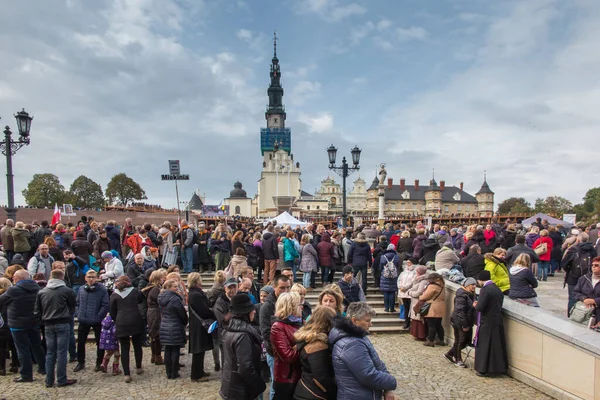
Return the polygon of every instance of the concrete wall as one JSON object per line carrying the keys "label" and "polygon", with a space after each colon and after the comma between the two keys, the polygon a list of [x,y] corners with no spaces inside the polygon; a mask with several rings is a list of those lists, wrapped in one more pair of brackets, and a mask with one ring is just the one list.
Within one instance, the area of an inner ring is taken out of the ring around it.
{"label": "concrete wall", "polygon": [[[503,309],[509,364],[509,375],[555,398],[566,399],[600,400],[600,333],[592,331],[563,317],[549,313],[539,308],[529,307],[509,299],[505,298]],[[455,292],[460,286],[446,280],[446,298],[447,316],[444,320],[444,328],[449,342],[453,342],[453,332],[449,321],[453,306]]]}

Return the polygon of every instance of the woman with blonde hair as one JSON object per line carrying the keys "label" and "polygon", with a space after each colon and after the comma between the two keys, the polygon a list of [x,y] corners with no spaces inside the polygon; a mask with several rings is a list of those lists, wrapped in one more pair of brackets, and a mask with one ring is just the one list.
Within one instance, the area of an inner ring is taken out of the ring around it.
{"label": "woman with blonde hair", "polygon": [[510,286],[509,293],[509,297],[524,304],[535,307],[539,307],[536,293],[534,289],[538,286],[538,281],[535,277],[531,269],[531,260],[529,255],[525,253],[521,253],[514,262],[509,271]]}
{"label": "woman with blonde hair", "polygon": [[[209,302],[209,306],[212,310],[218,298],[222,296],[225,292],[224,288],[224,284],[227,279],[225,272],[222,270],[217,270],[214,275],[214,281],[212,287],[208,290],[207,295]],[[214,369],[216,372],[220,371],[221,366],[220,363],[220,351],[218,334],[218,330],[215,330],[212,334],[213,347],[212,351],[214,363]]]}
{"label": "woman with blonde hair", "polygon": [[300,299],[302,306],[302,317],[303,321],[307,321],[312,313],[311,305],[305,299],[307,291],[305,287],[298,283],[296,283],[291,287],[290,292],[298,293],[302,299]]}
{"label": "woman with blonde hair", "polygon": [[275,391],[275,395],[274,399],[288,399],[292,398],[298,381],[300,379],[301,369],[299,359],[299,353],[294,336],[296,332],[302,325],[302,305],[300,301],[300,295],[297,293],[283,293],[278,298],[275,307],[274,322],[271,329],[271,343],[273,348],[274,358],[274,370],[273,383]]}
{"label": "woman with blonde hair", "polygon": [[24,269],[21,265],[16,264],[9,266],[6,270],[3,277],[5,278],[12,282],[14,274],[19,270],[23,270]]}
{"label": "woman with blonde hair", "polygon": [[187,288],[183,282],[179,273],[175,272],[171,272],[173,273],[168,273],[166,276],[166,280],[175,280],[177,283],[177,293],[181,295],[181,296],[184,300],[184,305],[188,305],[188,292]]}
{"label": "woman with blonde hair", "polygon": [[150,344],[152,354],[151,359],[151,363],[158,365],[163,365],[164,363],[161,353],[162,344],[161,346],[159,331],[160,331],[161,314],[158,303],[158,297],[160,293],[167,274],[164,270],[156,270],[151,273],[149,280],[149,285],[142,289],[142,293],[146,296],[147,302],[147,317],[148,335],[151,340],[151,346]]}
{"label": "woman with blonde hair", "polygon": [[336,315],[335,311],[327,307],[317,307],[310,321],[294,334],[300,354],[301,376],[299,383],[296,387],[294,394],[294,400],[313,400],[320,399],[335,400],[337,395],[337,389],[333,367],[331,349],[329,348],[328,337],[329,333],[333,327],[333,322]]}

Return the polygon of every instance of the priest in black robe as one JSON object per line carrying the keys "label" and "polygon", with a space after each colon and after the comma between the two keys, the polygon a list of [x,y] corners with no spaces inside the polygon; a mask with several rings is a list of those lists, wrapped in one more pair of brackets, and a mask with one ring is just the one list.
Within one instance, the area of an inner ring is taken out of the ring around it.
{"label": "priest in black robe", "polygon": [[482,286],[478,300],[475,304],[475,308],[478,313],[478,324],[475,342],[475,349],[476,347],[474,368],[478,376],[506,374],[508,365],[507,349],[502,314],[502,307],[504,298],[504,294],[491,280],[490,271],[484,270],[477,275],[478,284]]}

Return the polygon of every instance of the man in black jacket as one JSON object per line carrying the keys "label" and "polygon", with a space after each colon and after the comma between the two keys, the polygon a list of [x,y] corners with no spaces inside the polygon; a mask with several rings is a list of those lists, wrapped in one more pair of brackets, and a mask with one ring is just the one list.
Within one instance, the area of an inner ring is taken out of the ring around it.
{"label": "man in black jacket", "polygon": [[[273,352],[270,335],[271,335],[272,319],[275,313],[275,305],[278,297],[283,293],[289,292],[291,288],[291,283],[288,277],[284,275],[277,275],[273,280],[272,284],[274,289],[273,293],[268,295],[264,303],[260,308],[259,317],[261,335],[263,339],[264,346],[267,352],[267,362],[269,366],[272,380],[274,375],[274,361]],[[270,395],[272,399],[275,393],[272,381]]]}
{"label": "man in black jacket", "polygon": [[273,226],[271,225],[267,227],[267,232],[264,233],[262,241],[263,243],[262,247],[264,258],[264,272],[263,282],[266,286],[266,284],[274,279],[278,261],[279,255],[277,236],[273,232]]}
{"label": "man in black jacket", "polygon": [[476,278],[479,271],[484,270],[485,266],[485,261],[484,257],[481,253],[481,249],[479,245],[473,244],[469,249],[468,255],[461,260],[460,264],[463,270],[463,273],[466,278]]}
{"label": "man in black jacket", "polygon": [[41,319],[45,327],[45,332],[47,348],[46,363],[46,388],[54,386],[56,368],[57,387],[62,387],[72,385],[78,381],[74,379],[67,379],[67,354],[69,346],[70,323],[74,315],[76,304],[76,299],[73,291],[64,284],[64,271],[54,269],[51,273],[51,278],[43,289],[38,292],[35,305],[34,314]]}
{"label": "man in black jacket", "polygon": [[144,257],[140,252],[133,257],[133,262],[129,262],[126,268],[126,274],[130,279],[132,286],[137,288],[141,279],[142,274],[143,276]]}
{"label": "man in black jacket", "polygon": [[9,288],[0,298],[0,308],[7,307],[8,325],[10,329],[17,351],[21,368],[20,371],[20,377],[14,379],[14,382],[33,382],[32,351],[38,366],[38,373],[45,374],[45,369],[46,359],[41,343],[39,324],[39,319],[34,315],[34,311],[37,295],[40,289],[38,285],[30,278],[29,273],[25,270],[18,270],[13,277],[14,285]]}
{"label": "man in black jacket", "polygon": [[34,234],[34,238],[36,243],[36,248],[37,248],[42,244],[44,243],[45,238],[52,235],[52,231],[49,227],[49,224],[47,220],[43,220],[40,227],[36,230]]}
{"label": "man in black jacket", "polygon": [[229,307],[231,299],[237,294],[238,288],[238,281],[234,278],[229,278],[224,284],[224,293],[222,293],[216,301],[213,310],[215,314],[218,324],[218,343],[220,348],[221,360],[221,366],[223,361],[223,336],[224,332],[223,325],[224,318],[229,312]]}
{"label": "man in black jacket", "polygon": [[524,235],[517,235],[515,238],[515,246],[508,249],[506,258],[505,259],[507,268],[511,266],[518,256],[524,253],[529,255],[532,263],[536,263],[540,261],[539,257],[536,252],[525,244],[525,240],[526,240]]}

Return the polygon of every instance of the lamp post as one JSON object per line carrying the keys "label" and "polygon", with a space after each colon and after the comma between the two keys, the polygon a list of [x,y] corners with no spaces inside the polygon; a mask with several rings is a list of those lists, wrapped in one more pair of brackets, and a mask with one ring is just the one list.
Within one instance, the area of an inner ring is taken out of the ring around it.
{"label": "lamp post", "polygon": [[353,165],[351,168],[348,164],[344,155],[341,166],[336,166],[335,164],[336,160],[337,148],[331,145],[327,150],[329,161],[329,169],[333,171],[343,178],[342,208],[342,227],[346,228],[347,224],[346,193],[346,178],[354,172],[359,170],[359,164],[361,151],[356,145],[351,151]]}
{"label": "lamp post", "polygon": [[29,137],[32,117],[23,109],[14,115],[16,119],[19,132],[19,139],[14,141],[11,137],[12,133],[9,126],[6,126],[4,132],[5,137],[3,141],[0,142],[0,151],[6,156],[7,172],[7,186],[8,206],[6,209],[7,215],[9,219],[15,220],[17,210],[14,206],[14,191],[12,165],[12,156],[23,146],[29,145],[30,141]]}

